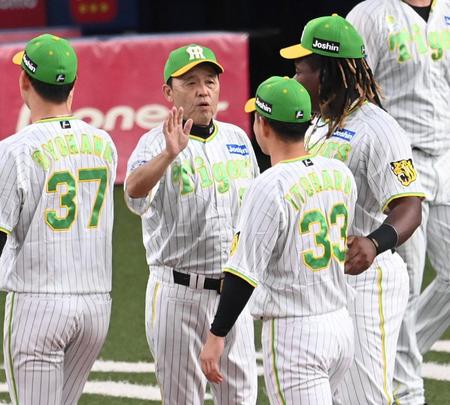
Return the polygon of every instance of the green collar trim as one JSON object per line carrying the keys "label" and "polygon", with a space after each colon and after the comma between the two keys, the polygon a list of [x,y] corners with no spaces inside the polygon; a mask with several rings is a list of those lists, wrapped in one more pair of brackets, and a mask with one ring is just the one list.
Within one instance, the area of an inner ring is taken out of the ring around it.
{"label": "green collar trim", "polygon": [[60,116],[58,117],[52,117],[39,120],[38,120],[33,123],[43,123],[57,121],[63,121],[76,119],[76,117],[72,116]]}
{"label": "green collar trim", "polygon": [[204,143],[209,142],[217,135],[218,131],[218,127],[214,122],[214,130],[212,134],[207,138],[203,138],[192,134],[189,135],[190,139],[202,142]]}
{"label": "green collar trim", "polygon": [[300,161],[314,157],[315,156],[311,154],[307,154],[296,158],[289,159],[280,161],[279,163],[290,163]]}

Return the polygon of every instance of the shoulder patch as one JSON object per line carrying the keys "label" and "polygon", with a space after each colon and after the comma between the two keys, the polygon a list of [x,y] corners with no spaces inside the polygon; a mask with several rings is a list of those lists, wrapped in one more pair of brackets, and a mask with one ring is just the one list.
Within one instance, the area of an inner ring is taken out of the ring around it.
{"label": "shoulder patch", "polygon": [[249,155],[249,151],[247,146],[244,144],[226,144],[228,150],[230,154],[236,154],[240,155],[245,156]]}
{"label": "shoulder patch", "polygon": [[403,159],[405,160],[395,161],[390,163],[391,169],[394,174],[403,186],[408,186],[417,179],[417,174],[413,164],[412,159]]}

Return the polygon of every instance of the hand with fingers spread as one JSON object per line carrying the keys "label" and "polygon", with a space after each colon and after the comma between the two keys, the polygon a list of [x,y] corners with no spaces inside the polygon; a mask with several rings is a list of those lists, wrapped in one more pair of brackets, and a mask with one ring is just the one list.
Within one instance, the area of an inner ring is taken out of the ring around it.
{"label": "hand with fingers spread", "polygon": [[205,375],[210,382],[216,383],[220,383],[223,381],[223,377],[220,372],[219,365],[220,359],[223,353],[224,349],[224,338],[215,335],[210,332],[208,332],[207,340],[201,352],[200,357],[200,361],[202,370]]}
{"label": "hand with fingers spread", "polygon": [[344,269],[345,267],[345,274],[356,275],[360,274],[368,269],[373,262],[376,256],[376,248],[373,242],[368,237],[354,236],[349,236],[347,242],[348,249],[346,255]]}
{"label": "hand with fingers spread", "polygon": [[189,136],[193,123],[193,119],[188,119],[183,126],[183,115],[184,111],[183,108],[172,107],[163,125],[163,131],[166,143],[166,151],[170,158],[175,158],[187,145],[189,140]]}

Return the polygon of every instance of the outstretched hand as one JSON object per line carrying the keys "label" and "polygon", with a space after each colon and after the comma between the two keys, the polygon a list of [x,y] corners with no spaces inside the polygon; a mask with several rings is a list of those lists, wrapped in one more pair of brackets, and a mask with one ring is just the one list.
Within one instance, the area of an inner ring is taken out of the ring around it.
{"label": "outstretched hand", "polygon": [[376,256],[376,249],[374,243],[366,237],[356,236],[349,236],[347,242],[348,249],[346,255],[344,268],[346,274],[355,275],[361,274],[361,273],[369,268],[373,262]]}
{"label": "outstretched hand", "polygon": [[189,136],[193,123],[193,119],[188,119],[183,126],[183,108],[172,107],[163,125],[163,129],[166,145],[166,151],[171,158],[175,158],[187,145],[189,140]]}
{"label": "outstretched hand", "polygon": [[200,354],[200,361],[202,370],[209,382],[220,383],[223,381],[223,377],[220,371],[219,367],[220,357],[222,356],[224,349],[224,338],[216,336],[210,332],[208,332],[207,340]]}

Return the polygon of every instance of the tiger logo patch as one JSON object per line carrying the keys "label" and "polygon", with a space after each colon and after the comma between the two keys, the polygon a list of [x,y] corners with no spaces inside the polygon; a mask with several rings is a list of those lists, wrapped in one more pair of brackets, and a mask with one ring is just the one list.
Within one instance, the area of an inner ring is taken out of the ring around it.
{"label": "tiger logo patch", "polygon": [[237,232],[234,236],[232,240],[230,251],[230,256],[233,256],[237,249],[239,238],[240,232]]}
{"label": "tiger logo patch", "polygon": [[406,159],[398,161],[392,162],[390,164],[392,172],[396,175],[398,179],[403,186],[408,186],[417,179],[417,174],[413,164],[412,159]]}

